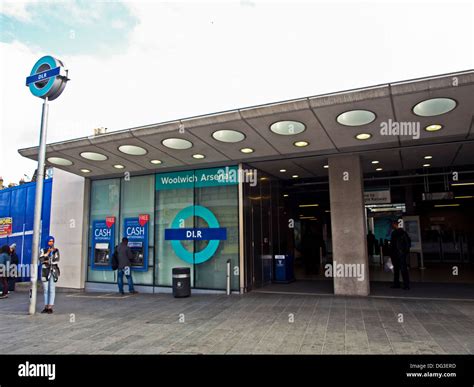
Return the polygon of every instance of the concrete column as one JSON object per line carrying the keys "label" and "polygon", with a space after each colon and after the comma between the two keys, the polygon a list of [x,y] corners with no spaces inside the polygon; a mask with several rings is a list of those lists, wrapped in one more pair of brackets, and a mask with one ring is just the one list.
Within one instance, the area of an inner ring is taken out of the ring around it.
{"label": "concrete column", "polygon": [[85,209],[85,179],[81,177],[59,169],[54,168],[51,206],[51,218],[50,231],[51,235],[55,237],[56,245],[60,252],[60,261],[59,265],[61,273],[57,286],[72,289],[84,289],[85,285],[85,272],[84,267],[85,263],[84,258],[87,254],[84,254],[83,233],[84,223],[88,219],[84,217]]}
{"label": "concrete column", "polygon": [[333,262],[334,292],[338,295],[348,295],[367,296],[370,291],[368,268],[368,259],[366,239],[367,234],[363,193],[363,172],[360,157],[356,155],[329,156],[329,177]]}

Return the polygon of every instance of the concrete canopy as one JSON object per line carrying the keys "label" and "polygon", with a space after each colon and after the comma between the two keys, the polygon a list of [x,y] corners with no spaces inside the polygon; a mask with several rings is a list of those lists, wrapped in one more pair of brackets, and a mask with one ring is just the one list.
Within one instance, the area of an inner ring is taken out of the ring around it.
{"label": "concrete canopy", "polygon": [[[376,170],[372,160],[377,160],[384,171],[421,168],[426,154],[432,156],[431,166],[450,166],[474,163],[474,70],[460,72],[298,99],[155,124],[49,144],[46,157],[60,157],[73,162],[70,166],[47,164],[81,176],[96,178],[119,176],[125,171],[135,174],[226,165],[242,162],[258,165],[262,170],[282,178],[290,178],[294,173],[303,178],[325,175],[328,155],[361,153],[364,173]],[[446,113],[434,116],[418,116],[413,111],[414,106],[420,102],[435,98],[450,98],[456,102],[456,108]],[[375,119],[368,124],[357,126],[343,126],[336,120],[340,114],[354,110],[367,110],[375,114]],[[381,124],[400,123],[419,123],[420,137],[414,139],[412,135],[387,135],[381,132]],[[278,121],[298,121],[305,125],[305,131],[294,135],[280,135],[271,131],[269,126]],[[235,143],[218,142],[212,135],[216,130],[237,130],[246,136],[242,141]],[[168,138],[186,139],[192,143],[192,148],[179,150],[166,148],[161,142]],[[121,145],[135,145],[147,150],[145,155],[128,155],[118,150]],[[95,152],[107,156],[105,161],[91,161],[80,156],[84,152]],[[18,150],[22,156],[37,160],[38,146]],[[442,124],[442,130],[431,132],[423,130],[427,125]],[[367,140],[359,140],[354,137],[360,133],[368,133],[373,136]],[[307,146],[297,147],[293,144],[298,141],[308,142]],[[241,152],[241,148],[252,148],[254,152],[246,154]],[[149,162],[156,159],[163,161],[158,166]],[[203,159],[192,158],[194,154],[206,155]],[[116,164],[124,165],[124,169],[114,168]],[[287,174],[280,173],[280,169],[287,169]],[[91,171],[86,174],[80,170],[86,169]]]}

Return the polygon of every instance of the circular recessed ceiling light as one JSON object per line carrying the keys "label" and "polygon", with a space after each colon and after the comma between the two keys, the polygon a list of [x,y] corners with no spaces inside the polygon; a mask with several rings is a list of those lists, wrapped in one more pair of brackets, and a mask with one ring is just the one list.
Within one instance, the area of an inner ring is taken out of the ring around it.
{"label": "circular recessed ceiling light", "polygon": [[380,167],[375,169],[377,170],[375,171],[381,171],[384,169]]}
{"label": "circular recessed ceiling light", "polygon": [[361,133],[359,134],[358,134],[354,137],[358,140],[367,140],[371,138],[372,136],[371,134],[367,133]]}
{"label": "circular recessed ceiling light", "polygon": [[429,167],[432,165],[428,163],[425,164],[423,164],[423,167]]}
{"label": "circular recessed ceiling light", "polygon": [[428,155],[424,156],[424,159],[428,160],[433,158],[432,157],[431,155]]}
{"label": "circular recessed ceiling light", "polygon": [[150,160],[150,163],[156,165],[163,163],[161,162],[163,161],[156,159],[152,159],[154,160]]}
{"label": "circular recessed ceiling light", "polygon": [[119,169],[124,169],[125,167],[124,166],[120,164],[117,164],[113,166],[114,168]]}
{"label": "circular recessed ceiling light", "polygon": [[433,124],[425,127],[425,131],[432,132],[438,131],[442,129],[443,127],[442,125],[438,124]]}
{"label": "circular recessed ceiling light", "polygon": [[279,171],[283,173],[287,171],[286,169],[280,169]]}
{"label": "circular recessed ceiling light", "polygon": [[135,156],[139,156],[147,154],[147,150],[141,147],[133,145],[122,145],[117,149],[121,152],[126,154]]}
{"label": "circular recessed ceiling light", "polygon": [[299,147],[305,147],[309,145],[309,142],[305,141],[297,141],[293,143],[294,146]]}
{"label": "circular recessed ceiling light", "polygon": [[196,159],[204,159],[205,157],[205,155],[201,154],[193,154],[193,155],[192,157]]}
{"label": "circular recessed ceiling light", "polygon": [[456,101],[450,98],[433,98],[420,102],[413,107],[413,113],[419,116],[427,117],[432,116],[436,116],[444,114],[449,112],[454,109],[457,105]]}
{"label": "circular recessed ceiling light", "polygon": [[375,164],[379,164],[379,161],[378,160],[374,160],[370,163]]}
{"label": "circular recessed ceiling light", "polygon": [[242,133],[238,131],[232,130],[219,130],[212,133],[212,137],[216,140],[221,142],[230,143],[236,143],[241,141],[245,139],[245,135]]}
{"label": "circular recessed ceiling light", "polygon": [[69,166],[73,165],[73,162],[67,159],[58,157],[50,157],[46,160],[49,162],[53,164],[64,166]]}
{"label": "circular recessed ceiling light", "polygon": [[79,154],[81,155],[80,156],[86,159],[94,161],[104,161],[108,159],[108,157],[107,156],[100,153],[94,152],[83,152]]}
{"label": "circular recessed ceiling light", "polygon": [[292,178],[297,178],[300,176],[298,175],[294,174],[296,175],[292,175]]}
{"label": "circular recessed ceiling light", "polygon": [[171,149],[182,150],[191,148],[193,146],[192,142],[189,141],[184,139],[178,138],[167,138],[162,141],[162,144],[166,147]]}
{"label": "circular recessed ceiling light", "polygon": [[324,165],[323,168],[328,169],[329,167],[329,165]]}
{"label": "circular recessed ceiling light", "polygon": [[336,117],[337,122],[342,125],[347,126],[357,126],[366,125],[374,121],[376,117],[375,113],[371,111],[367,110],[352,110],[342,113]]}
{"label": "circular recessed ceiling light", "polygon": [[275,133],[281,135],[295,135],[301,133],[305,131],[306,127],[303,123],[296,121],[279,121],[274,123],[270,126],[270,130]]}
{"label": "circular recessed ceiling light", "polygon": [[92,172],[88,169],[81,169],[80,171],[84,173],[89,173]]}
{"label": "circular recessed ceiling light", "polygon": [[254,149],[250,148],[243,148],[239,150],[241,151],[240,152],[248,154],[249,153],[253,153],[254,151]]}

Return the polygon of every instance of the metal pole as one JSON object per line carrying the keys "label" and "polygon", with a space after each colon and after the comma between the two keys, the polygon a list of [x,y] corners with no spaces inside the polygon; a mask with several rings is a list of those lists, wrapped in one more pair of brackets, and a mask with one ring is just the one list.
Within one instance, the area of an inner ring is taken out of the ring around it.
{"label": "metal pole", "polygon": [[231,260],[227,260],[227,274],[226,281],[227,279],[226,288],[226,294],[229,295],[231,294]]}
{"label": "metal pole", "polygon": [[380,246],[380,265],[383,266],[384,264],[383,248],[383,246]]}
{"label": "metal pole", "polygon": [[424,261],[423,252],[424,251],[420,250],[420,259],[421,265],[420,270],[423,270],[427,268],[424,265]]}
{"label": "metal pole", "polygon": [[43,194],[44,172],[45,165],[46,143],[47,132],[48,110],[48,98],[46,97],[43,104],[42,113],[40,133],[40,141],[38,159],[38,164],[36,185],[34,217],[32,251],[31,263],[32,267],[31,284],[30,297],[29,314],[34,315],[36,311],[37,288],[38,268],[39,247],[40,242],[42,202]]}

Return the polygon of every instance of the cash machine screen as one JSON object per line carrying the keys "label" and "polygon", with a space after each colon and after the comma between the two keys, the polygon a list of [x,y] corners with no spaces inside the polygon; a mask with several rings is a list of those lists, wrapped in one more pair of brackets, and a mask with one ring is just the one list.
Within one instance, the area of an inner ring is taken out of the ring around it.
{"label": "cash machine screen", "polygon": [[132,257],[131,262],[132,266],[143,266],[144,264],[144,255],[143,242],[139,241],[130,241],[128,244],[132,252]]}
{"label": "cash machine screen", "polygon": [[109,265],[110,261],[110,255],[109,244],[107,243],[96,243],[95,245],[94,264],[100,266],[105,266]]}

